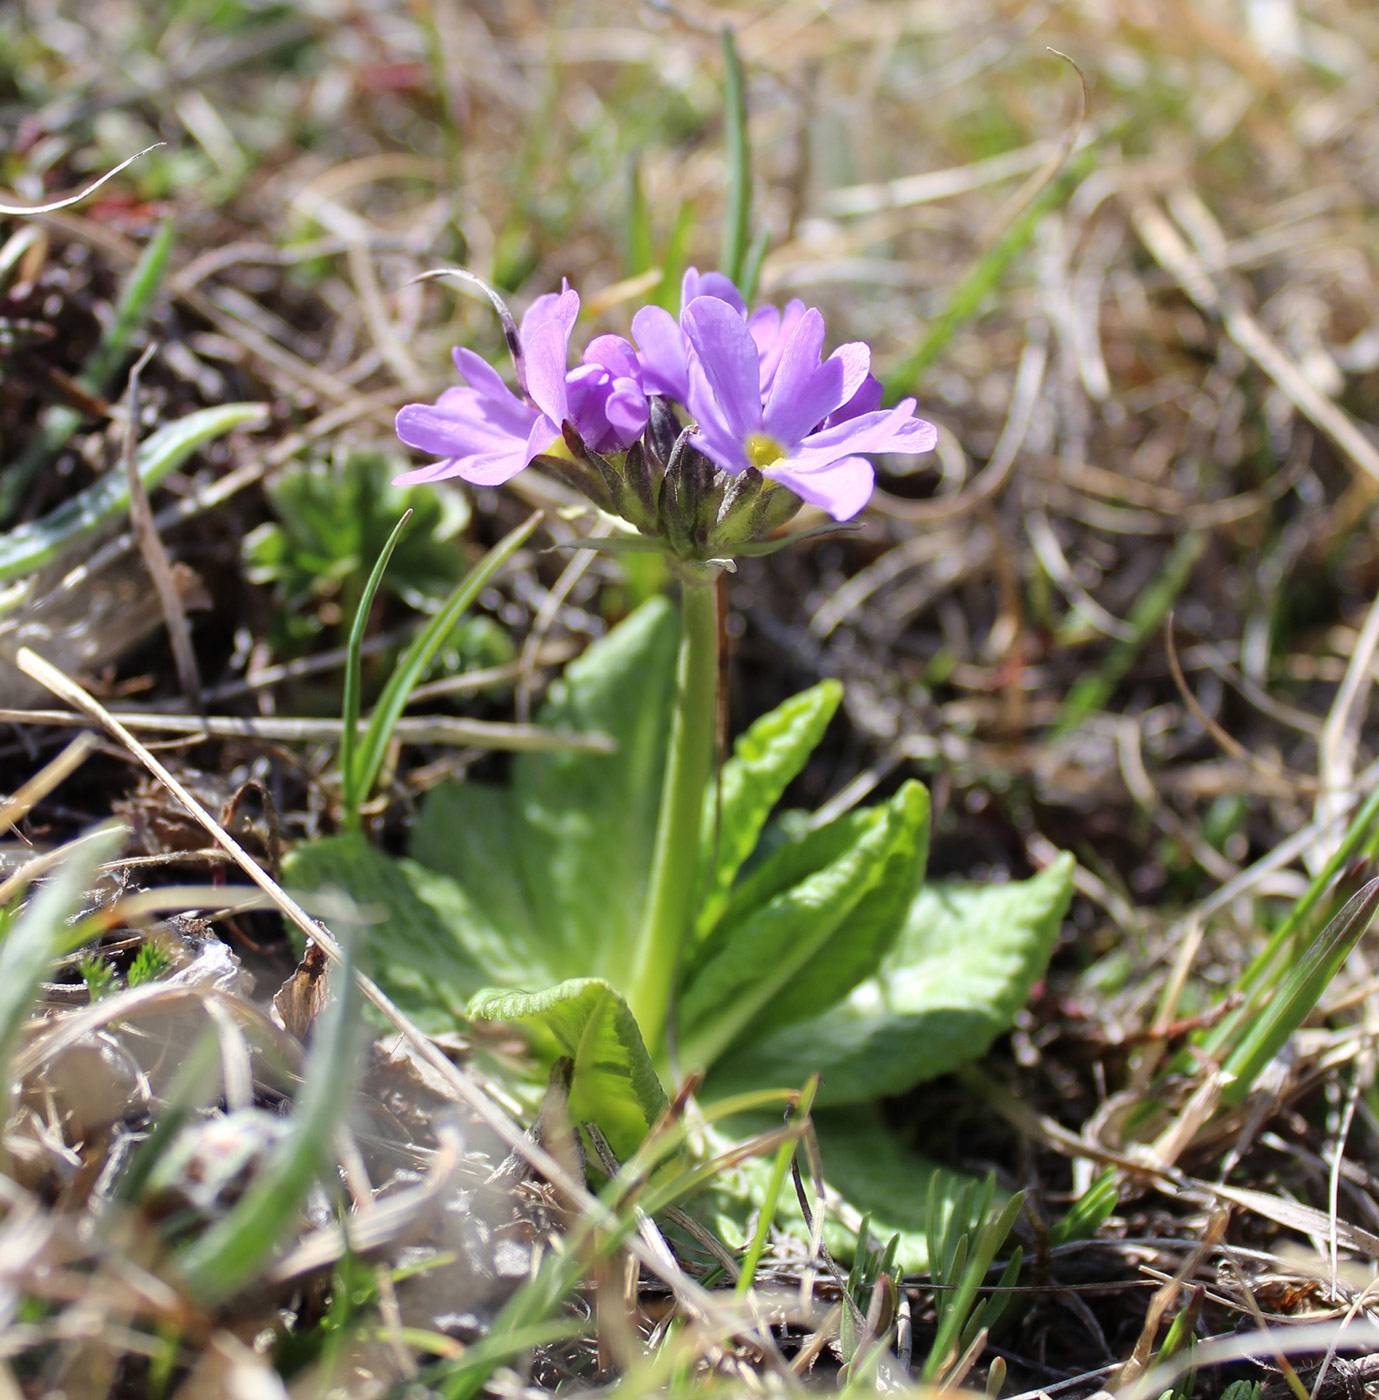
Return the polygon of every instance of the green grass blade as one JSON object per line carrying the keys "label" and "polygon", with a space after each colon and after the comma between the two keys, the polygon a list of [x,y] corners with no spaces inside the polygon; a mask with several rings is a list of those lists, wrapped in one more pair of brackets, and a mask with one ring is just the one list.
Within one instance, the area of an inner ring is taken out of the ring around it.
{"label": "green grass blade", "polygon": [[[995,1257],[1023,1207],[1024,1192],[1016,1192],[998,1214],[990,1214],[991,1189],[989,1189],[983,1192],[983,1208],[977,1216],[984,1221],[977,1233],[975,1243],[965,1261],[957,1287],[950,1299],[922,1373],[923,1382],[933,1384],[957,1357],[960,1340],[980,1287]],[[988,1187],[994,1185],[988,1178]]]}
{"label": "green grass blade", "polygon": [[[129,356],[133,339],[151,318],[165,278],[174,241],[172,221],[164,221],[123,284],[112,318],[76,380],[79,387],[94,395],[104,396],[110,391],[120,367]],[[43,412],[36,435],[0,481],[0,521],[17,511],[25,491],[36,474],[62,447],[83,422],[83,416],[77,409],[57,404]]]}
{"label": "green grass blade", "polygon": [[1290,943],[1296,945],[1303,940],[1308,926],[1328,903],[1334,910],[1344,901],[1338,897],[1338,887],[1343,887],[1347,871],[1359,857],[1366,855],[1372,858],[1379,843],[1379,788],[1366,799],[1352,820],[1335,852],[1271,937],[1265,948],[1246,970],[1239,981],[1239,989],[1249,995],[1276,979],[1278,974],[1279,956]]}
{"label": "green grass blade", "polygon": [[1054,1247],[1091,1238],[1114,1210],[1118,1202],[1117,1171],[1113,1168],[1105,1170],[1049,1230],[1049,1244]]}
{"label": "green grass blade", "polygon": [[655,261],[653,228],[650,210],[641,179],[639,161],[634,153],[627,160],[627,205],[625,219],[625,268],[628,276],[636,276],[650,269]]}
{"label": "green grass blade", "polygon": [[762,267],[770,242],[770,231],[763,227],[753,239],[746,255],[739,285],[745,301],[750,304],[756,294]]}
{"label": "green grass blade", "polygon": [[1019,253],[1030,243],[1043,216],[1066,203],[1094,166],[1098,148],[1091,144],[1073,156],[1066,167],[1025,208],[955,288],[944,310],[933,320],[923,342],[884,380],[887,399],[913,392],[922,375],[935,362],[959,328],[978,314],[991,293],[995,290]]}
{"label": "green grass blade", "polygon": [[[1273,998],[1273,989],[1295,964],[1299,947],[1303,958],[1317,939],[1308,933],[1337,912],[1353,890],[1357,879],[1350,874],[1358,858],[1374,856],[1379,842],[1379,791],[1370,794],[1352,820],[1335,852],[1230,991],[1244,993],[1245,1001],[1209,1031],[1197,1038],[1201,1054],[1220,1064],[1239,1051],[1245,1036],[1256,1026],[1261,1008]],[[1191,1073],[1194,1058],[1185,1050],[1170,1062],[1163,1074]]]}
{"label": "green grass blade", "polygon": [[356,755],[348,781],[361,802],[366,797],[376,779],[394,728],[412,693],[457,623],[495,573],[507,562],[534,532],[542,516],[538,512],[502,539],[471,572],[399,660],[371,717]]}
{"label": "green grass blade", "polygon": [[[44,972],[52,958],[61,953],[68,919],[77,911],[94,882],[97,868],[116,854],[128,831],[120,824],[106,824],[71,843],[66,856],[49,880],[32,896],[23,911],[9,925],[0,948],[0,1063],[9,1065]],[[7,1117],[10,1086],[7,1074],[0,1096],[0,1121]]]}
{"label": "green grass blade", "polygon": [[[128,511],[129,487],[125,471],[113,470],[44,517],[14,528],[0,537],[0,584],[23,577],[49,565]],[[200,410],[159,428],[137,450],[136,467],[146,490],[152,490],[196,450],[235,428],[266,417],[265,407],[257,403],[238,403]]]}
{"label": "green grass blade", "polygon": [[112,319],[80,378],[83,387],[102,394],[110,390],[123,363],[132,350],[132,341],[150,319],[166,276],[175,239],[174,225],[167,219],[160,226],[123,285]]}
{"label": "green grass blade", "polygon": [[662,280],[653,300],[677,318],[680,310],[681,281],[688,262],[690,240],[696,223],[694,204],[686,199],[679,207],[662,263]]}
{"label": "green grass blade", "polygon": [[1067,735],[1092,714],[1102,709],[1145,645],[1156,631],[1189,581],[1192,570],[1205,549],[1206,535],[1190,532],[1178,540],[1159,572],[1138,598],[1127,619],[1133,635],[1115,643],[1098,669],[1081,677],[1068,694],[1054,732],[1055,737]]}
{"label": "green grass blade", "polygon": [[[797,1140],[793,1137],[781,1144],[777,1151],[767,1189],[758,1217],[757,1227],[746,1251],[736,1289],[738,1295],[743,1296],[751,1290],[757,1269],[774,1221],[782,1189],[797,1147]],[[788,1117],[791,1125],[803,1122],[807,1117],[818,1089],[819,1079],[815,1074],[806,1083],[795,1106]]]}
{"label": "green grass blade", "polygon": [[209,1099],[208,1086],[216,1084],[221,1058],[220,1038],[214,1026],[207,1026],[192,1044],[190,1050],[181,1052],[181,1060],[162,1107],[153,1120],[148,1135],[135,1151],[128,1167],[121,1175],[114,1192],[114,1199],[126,1203],[136,1202],[142,1194],[161,1157],[196,1107]]}
{"label": "green grass blade", "polygon": [[361,652],[369,614],[390,558],[412,514],[408,509],[398,521],[379,555],[363,591],[354,617],[348,642],[342,706],[342,724],[340,766],[345,826],[357,830],[360,823],[360,807],[367,794],[357,789],[354,781],[361,699]]}
{"label": "green grass blade", "polygon": [[297,1217],[311,1185],[321,1171],[336,1130],[349,1111],[356,1066],[355,1040],[358,995],[351,954],[352,937],[340,936],[345,960],[333,970],[334,997],[316,1020],[302,1088],[296,1100],[291,1129],[229,1214],[209,1227],[178,1255],[178,1269],[189,1293],[204,1307],[225,1300],[253,1279]]}
{"label": "green grass blade", "polygon": [[724,216],[720,270],[740,285],[749,250],[752,194],[752,176],[744,73],[732,30],[726,27],[722,33],[724,68],[724,118],[727,171],[727,203]]}
{"label": "green grass blade", "polygon": [[1311,944],[1300,961],[1290,969],[1263,1007],[1250,1019],[1243,1038],[1224,1063],[1224,1072],[1233,1077],[1223,1092],[1222,1102],[1225,1107],[1240,1103],[1248,1093],[1259,1074],[1311,1012],[1352,949],[1367,930],[1379,906],[1379,879],[1370,880]]}

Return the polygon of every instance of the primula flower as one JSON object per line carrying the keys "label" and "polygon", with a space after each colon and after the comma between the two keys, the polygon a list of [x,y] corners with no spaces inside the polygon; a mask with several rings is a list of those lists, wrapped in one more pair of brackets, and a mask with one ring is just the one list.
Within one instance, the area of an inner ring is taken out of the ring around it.
{"label": "primula flower", "polygon": [[587,348],[584,365],[567,373],[569,339],[579,310],[579,295],[567,287],[561,293],[538,296],[521,320],[516,359],[525,399],[514,394],[490,365],[474,352],[460,347],[452,353],[456,367],[466,384],[445,390],[434,404],[406,404],[396,415],[396,431],[404,444],[444,459],[394,478],[398,484],[426,483],[457,476],[475,485],[499,485],[515,476],[541,454],[565,451],[561,426],[568,420],[586,445],[599,452],[621,452],[640,436],[647,423],[647,405],[633,348],[618,336],[600,336]]}
{"label": "primula flower", "polygon": [[[645,306],[635,314],[631,323],[642,371],[642,381],[648,392],[657,393],[683,404],[688,401],[690,347],[681,326],[662,306]],[[701,296],[712,296],[726,303],[742,318],[747,319],[747,309],[741,294],[729,277],[719,272],[700,273],[697,268],[691,267],[683,274],[681,292],[681,314],[692,301]]]}
{"label": "primula flower", "polygon": [[858,341],[840,347],[821,363],[824,329],[823,316],[813,307],[782,318],[770,345],[772,360],[769,388],[763,393],[763,353],[748,324],[726,302],[703,295],[686,306],[681,323],[693,352],[689,370],[688,407],[701,429],[694,446],[730,475],[752,467],[840,521],[850,519],[868,502],[874,486],[874,469],[862,454],[889,452],[920,453],[933,449],[938,435],[933,425],[914,417],[915,399],[906,399],[889,411],[879,409],[880,385],[870,373],[870,349]]}
{"label": "primula flower", "polygon": [[623,451],[642,435],[648,424],[648,405],[642,382],[642,369],[632,345],[622,337],[607,334],[595,338],[586,348],[581,366],[567,374],[566,390],[571,420],[584,443],[594,451],[605,454]]}
{"label": "primula flower", "polygon": [[805,303],[798,299],[792,299],[782,310],[770,305],[759,308],[747,318],[748,329],[757,347],[760,359],[760,384],[763,398],[772,387],[784,348],[806,311]]}

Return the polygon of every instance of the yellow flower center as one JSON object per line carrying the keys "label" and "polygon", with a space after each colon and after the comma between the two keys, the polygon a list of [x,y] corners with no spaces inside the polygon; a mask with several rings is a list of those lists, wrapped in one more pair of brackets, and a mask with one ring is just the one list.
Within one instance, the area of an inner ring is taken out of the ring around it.
{"label": "yellow flower center", "polygon": [[562,434],[557,436],[547,448],[540,455],[573,462],[575,459],[568,446]]}
{"label": "yellow flower center", "polygon": [[746,439],[745,448],[750,464],[757,469],[762,470],[772,465],[786,455],[785,447],[774,439],[764,433],[752,433]]}

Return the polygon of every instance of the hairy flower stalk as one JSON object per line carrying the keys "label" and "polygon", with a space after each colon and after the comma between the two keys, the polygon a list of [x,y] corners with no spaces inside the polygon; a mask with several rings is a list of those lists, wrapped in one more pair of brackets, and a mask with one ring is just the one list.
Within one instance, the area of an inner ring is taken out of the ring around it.
{"label": "hairy flower stalk", "polygon": [[718,675],[717,656],[716,571],[684,569],[682,575],[681,635],[677,659],[676,693],[645,914],[626,991],[628,1002],[646,1043],[654,1056],[661,1048],[674,979],[685,940],[694,917],[699,869],[697,857],[705,793],[712,770]]}
{"label": "hairy flower stalk", "polygon": [[863,509],[874,489],[874,453],[926,453],[936,444],[936,429],[915,415],[913,398],[883,410],[881,385],[870,370],[870,349],[859,341],[840,346],[824,359],[825,328],[822,313],[799,302],[751,311],[726,276],[689,270],[684,277],[679,319],[660,307],[642,307],[631,319],[632,341],[606,333],[589,342],[577,367],[569,366],[569,345],[580,304],[570,287],[536,299],[518,326],[495,293],[485,288],[503,318],[517,392],[477,353],[457,348],[453,362],[465,383],[445,390],[434,403],[405,405],[396,416],[401,441],[438,459],[396,478],[405,485],[456,477],[477,485],[499,485],[534,463],[554,472],[592,501],[609,527],[591,542],[612,549],[644,548],[670,555],[682,588],[682,626],[673,717],[645,916],[624,991],[650,1050],[661,1052],[678,961],[696,913],[699,838],[717,714],[716,576],[735,554],[766,554],[787,541],[770,538],[807,503],[842,523]]}

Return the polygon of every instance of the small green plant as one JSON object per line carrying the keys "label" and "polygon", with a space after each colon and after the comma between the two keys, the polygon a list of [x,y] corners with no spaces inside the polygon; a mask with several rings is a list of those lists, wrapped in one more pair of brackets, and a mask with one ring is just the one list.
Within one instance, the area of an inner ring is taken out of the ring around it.
{"label": "small green plant", "polygon": [[107,959],[97,954],[90,954],[83,957],[79,964],[79,971],[85,985],[91,1002],[99,1000],[111,990],[114,984],[114,971]]}
{"label": "small green plant", "polygon": [[146,942],[140,949],[129,969],[127,976],[127,985],[131,988],[155,981],[171,967],[171,960],[165,948],[157,942]]}
{"label": "small green plant", "polygon": [[433,613],[466,570],[459,538],[469,521],[468,503],[458,492],[397,487],[387,480],[400,464],[378,451],[343,449],[329,458],[293,465],[275,476],[267,491],[276,520],[260,525],[244,539],[244,556],[252,582],[271,585],[282,608],[280,619],[289,639],[298,641],[322,628],[333,612],[338,626],[347,629],[355,618],[368,576],[403,513],[412,512],[411,526],[395,547],[383,586],[409,605]]}
{"label": "small green plant", "polygon": [[[1027,881],[989,887],[919,886],[927,837],[928,797],[917,783],[904,784],[888,801],[783,835],[769,826],[779,799],[819,742],[841,699],[840,686],[824,681],[758,721],[740,738],[714,786],[699,794],[686,899],[695,910],[659,1009],[635,976],[656,847],[681,630],[674,609],[661,599],[645,606],[569,666],[537,720],[561,736],[617,735],[616,755],[576,750],[517,755],[508,787],[452,780],[428,793],[401,859],[380,851],[356,832],[301,846],[289,858],[286,875],[301,888],[340,886],[365,907],[389,913],[372,938],[375,973],[390,995],[423,1025],[439,1033],[466,1018],[508,1021],[526,1027],[536,1056],[534,1081],[559,1054],[574,1060],[573,1113],[598,1123],[620,1156],[633,1151],[665,1107],[674,1026],[678,1066],[708,1069],[703,1101],[800,1083],[815,1069],[823,1072],[816,1117],[830,1182],[902,1237],[902,1262],[913,1268],[925,1258],[922,1207],[908,1204],[933,1167],[887,1148],[888,1129],[856,1123],[847,1110],[956,1067],[979,1054],[1012,1022],[1052,950],[1071,891],[1068,859]],[[846,1147],[860,1140],[872,1145],[850,1160]],[[760,1204],[766,1181],[748,1185]],[[943,1175],[945,1195],[959,1183]]]}
{"label": "small green plant", "polygon": [[893,1233],[885,1244],[872,1238],[870,1217],[864,1217],[858,1230],[856,1248],[846,1287],[846,1297],[839,1325],[839,1339],[844,1361],[851,1375],[865,1359],[867,1347],[884,1346],[897,1314],[899,1297],[896,1262],[901,1236]]}
{"label": "small green plant", "polygon": [[978,1302],[978,1293],[1022,1208],[1024,1193],[1016,1193],[1001,1207],[995,1207],[995,1180],[990,1176],[981,1185],[969,1182],[949,1205],[933,1187],[929,1201],[929,1263],[935,1288],[936,1335],[920,1374],[930,1384],[958,1384],[979,1357],[990,1332],[998,1323],[1010,1300],[1009,1290],[1019,1275],[1023,1252],[1014,1249],[993,1293]]}
{"label": "small green plant", "polygon": [[[915,1171],[947,1201],[958,1183],[902,1150],[839,1170],[827,1111],[870,1103],[976,1058],[1011,1023],[1046,963],[1072,890],[1066,857],[1033,880],[987,890],[921,890],[929,836],[929,794],[912,780],[873,806],[772,826],[775,809],[820,742],[842,699],[841,685],[826,679],[754,722],[717,767],[719,576],[735,555],[769,554],[789,541],[775,533],[808,502],[842,523],[866,503],[874,477],[864,452],[927,452],[936,437],[909,400],[885,410],[866,346],[851,344],[822,362],[823,316],[799,303],[751,312],[731,276],[688,269],[679,321],[657,304],[631,317],[637,346],[610,334],[593,340],[577,370],[566,366],[579,298],[570,288],[537,299],[518,325],[495,290],[462,272],[498,309],[521,397],[471,350],[453,355],[466,384],[398,413],[401,440],[442,459],[394,478],[409,489],[452,476],[494,486],[536,462],[588,496],[597,521],[585,547],[658,555],[679,587],[679,608],[653,598],[587,651],[554,687],[538,722],[567,740],[613,736],[616,755],[576,748],[517,756],[508,786],[446,781],[427,794],[404,859],[382,854],[362,837],[361,815],[397,718],[447,630],[536,524],[510,535],[452,595],[405,653],[361,733],[359,652],[371,604],[403,548],[405,520],[379,541],[377,562],[358,590],[346,673],[341,779],[346,834],[298,848],[286,872],[302,888],[340,885],[364,907],[388,911],[374,948],[378,979],[403,1008],[437,1032],[462,1020],[511,1022],[529,1036],[535,1083],[560,1058],[571,1062],[570,1114],[597,1126],[619,1159],[636,1153],[686,1071],[707,1075],[699,1097],[707,1107],[817,1079],[818,1132],[830,1180],[879,1222],[908,1268],[924,1261],[924,1220],[896,1201],[916,1197]],[[727,40],[734,211],[725,234],[725,268],[750,283],[755,254],[747,246],[750,195],[740,70]],[[765,1176],[747,1180],[759,1227],[745,1244],[748,1283],[778,1208],[791,1152],[781,1149]],[[331,537],[321,525],[303,559],[303,589]],[[362,528],[335,570],[361,575]]]}

